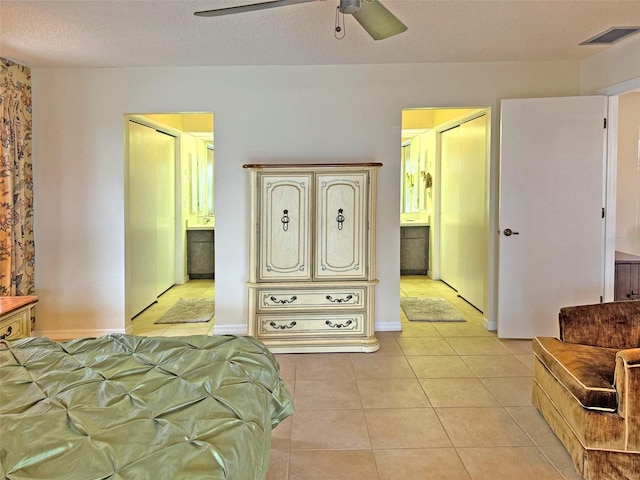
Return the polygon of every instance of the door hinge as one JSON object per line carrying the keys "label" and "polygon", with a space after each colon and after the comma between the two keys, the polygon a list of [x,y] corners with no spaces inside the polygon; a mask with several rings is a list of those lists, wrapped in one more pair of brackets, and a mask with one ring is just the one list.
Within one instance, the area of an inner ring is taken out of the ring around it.
{"label": "door hinge", "polygon": [[604,124],[603,128],[606,129],[607,127],[607,118],[604,118]]}
{"label": "door hinge", "polygon": [[604,206],[601,210],[601,217],[604,218],[605,218],[605,210]]}

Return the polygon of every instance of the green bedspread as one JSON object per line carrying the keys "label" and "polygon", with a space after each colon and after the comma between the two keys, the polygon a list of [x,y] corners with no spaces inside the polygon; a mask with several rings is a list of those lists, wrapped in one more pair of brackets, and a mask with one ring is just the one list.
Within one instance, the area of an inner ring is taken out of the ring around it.
{"label": "green bedspread", "polygon": [[221,479],[240,480],[263,479],[267,473],[272,428],[294,412],[291,397],[279,375],[277,361],[260,342],[251,337],[213,336],[163,337],[149,338],[126,335],[108,335],[97,339],[83,339],[57,343],[46,338],[29,338],[0,343],[0,477],[11,479]]}

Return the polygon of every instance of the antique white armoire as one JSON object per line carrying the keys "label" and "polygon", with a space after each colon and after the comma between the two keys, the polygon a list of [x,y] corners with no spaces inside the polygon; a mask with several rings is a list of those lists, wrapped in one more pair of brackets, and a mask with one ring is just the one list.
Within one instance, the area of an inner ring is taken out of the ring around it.
{"label": "antique white armoire", "polygon": [[378,281],[375,276],[375,219],[376,173],[381,163],[360,163],[355,164],[269,165],[244,165],[251,177],[251,224],[249,292],[249,334],[258,338],[276,353],[315,352],[374,352],[380,347],[374,333],[374,288]]}

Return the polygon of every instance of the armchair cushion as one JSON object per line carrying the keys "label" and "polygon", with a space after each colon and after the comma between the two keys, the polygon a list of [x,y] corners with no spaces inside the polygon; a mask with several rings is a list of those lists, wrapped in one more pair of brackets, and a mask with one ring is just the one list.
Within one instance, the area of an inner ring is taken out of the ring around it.
{"label": "armchair cushion", "polygon": [[557,380],[584,408],[589,409],[610,412],[615,412],[618,407],[618,399],[617,392],[613,385],[617,349],[604,348],[563,342],[557,339],[548,337],[535,337],[533,344],[533,349],[535,354]]}
{"label": "armchair cushion", "polygon": [[640,347],[640,301],[623,301],[599,304],[575,306],[562,308],[559,315],[560,331],[560,339],[565,342],[611,348],[615,348],[619,350]]}

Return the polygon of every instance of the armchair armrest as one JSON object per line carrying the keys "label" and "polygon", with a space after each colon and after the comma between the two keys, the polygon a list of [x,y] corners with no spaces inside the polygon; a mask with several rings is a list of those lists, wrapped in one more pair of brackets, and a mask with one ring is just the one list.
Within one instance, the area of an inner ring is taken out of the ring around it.
{"label": "armchair armrest", "polygon": [[640,447],[640,348],[634,348],[619,351],[616,355],[616,363],[614,379],[614,385],[618,394],[618,412],[625,420],[626,432],[627,450],[638,450]]}
{"label": "armchair armrest", "polygon": [[561,308],[559,316],[560,328],[560,339],[566,342],[610,348],[626,349],[640,347],[640,301],[624,301],[598,304],[567,307]]}

